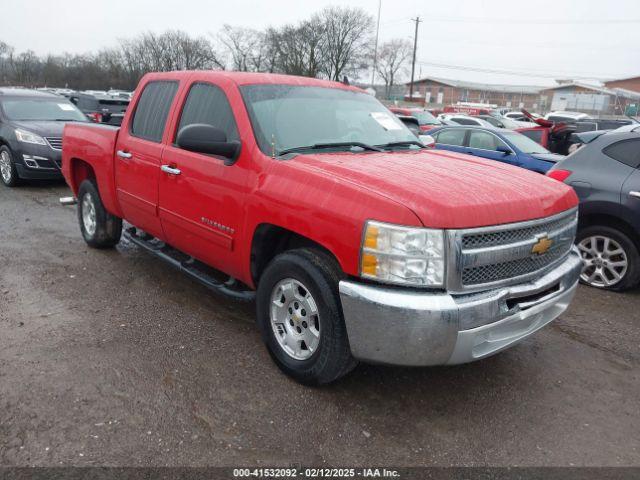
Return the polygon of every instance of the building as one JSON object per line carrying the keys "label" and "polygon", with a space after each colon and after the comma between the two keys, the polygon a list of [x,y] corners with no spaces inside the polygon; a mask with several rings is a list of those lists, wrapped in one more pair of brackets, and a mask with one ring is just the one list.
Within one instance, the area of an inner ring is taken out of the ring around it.
{"label": "building", "polygon": [[517,109],[524,108],[535,111],[543,111],[548,107],[539,93],[545,87],[534,86],[493,85],[465,81],[428,77],[414,81],[413,98],[409,100],[409,93],[410,83],[405,84],[406,90],[405,100],[419,103],[423,103],[427,106],[443,106],[462,102],[483,103],[492,104]]}
{"label": "building", "polygon": [[549,99],[549,111],[560,111],[564,110],[577,111],[598,115],[622,115],[632,113],[637,110],[638,103],[640,99],[640,92],[636,92],[623,88],[594,85],[578,81],[558,81],[559,85],[542,90],[539,96]]}
{"label": "building", "polygon": [[640,76],[623,79],[615,80],[604,82],[604,87],[611,89],[621,89],[634,92],[640,93]]}

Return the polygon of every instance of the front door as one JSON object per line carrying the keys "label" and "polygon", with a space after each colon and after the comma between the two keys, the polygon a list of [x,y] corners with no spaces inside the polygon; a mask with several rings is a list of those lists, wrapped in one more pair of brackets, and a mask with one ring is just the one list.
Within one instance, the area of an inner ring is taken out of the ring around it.
{"label": "front door", "polygon": [[154,236],[162,238],[162,231],[158,214],[158,185],[163,148],[162,139],[168,115],[178,87],[178,82],[170,81],[153,81],[146,84],[135,107],[134,114],[127,124],[122,126],[116,146],[115,169],[117,196],[125,217],[129,222]]}
{"label": "front door", "polygon": [[[244,201],[246,178],[246,171],[239,162],[228,167],[222,158],[184,150],[175,144],[175,138],[163,152],[162,161],[165,168],[161,173],[159,185],[160,217],[163,229],[171,245],[216,268],[233,276],[240,276],[236,239],[241,233],[244,217]],[[235,118],[224,91],[211,83],[194,83],[190,88],[175,132],[191,124],[209,124],[224,131],[229,141],[239,139]]]}
{"label": "front door", "polygon": [[[521,163],[518,156],[508,145],[494,134],[484,130],[470,130],[467,142],[467,147],[464,152],[481,157],[519,166]],[[499,151],[497,147],[503,147],[506,151]],[[507,150],[513,153],[507,153],[506,150]]]}

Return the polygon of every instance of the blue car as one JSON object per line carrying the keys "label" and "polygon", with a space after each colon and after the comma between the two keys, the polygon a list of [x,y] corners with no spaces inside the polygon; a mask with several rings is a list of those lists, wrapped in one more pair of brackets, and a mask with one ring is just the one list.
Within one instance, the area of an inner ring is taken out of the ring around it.
{"label": "blue car", "polygon": [[430,130],[424,133],[434,138],[435,148],[449,150],[507,163],[540,173],[544,174],[559,161],[566,157],[551,153],[542,146],[529,138],[515,131],[497,128],[493,128],[469,126],[445,126]]}

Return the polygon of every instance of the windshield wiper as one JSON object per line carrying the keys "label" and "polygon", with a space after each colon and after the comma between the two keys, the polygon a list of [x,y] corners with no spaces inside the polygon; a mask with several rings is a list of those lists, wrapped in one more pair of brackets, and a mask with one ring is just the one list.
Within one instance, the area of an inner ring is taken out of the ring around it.
{"label": "windshield wiper", "polygon": [[413,146],[411,145],[417,146],[421,148],[425,148],[424,144],[417,140],[409,140],[407,141],[400,141],[390,142],[386,144],[381,145],[377,145],[377,147],[384,148],[390,148],[398,146]]}
{"label": "windshield wiper", "polygon": [[332,143],[320,143],[309,146],[302,146],[289,148],[278,152],[278,156],[287,155],[285,154],[300,152],[308,150],[318,150],[334,148],[345,147],[358,147],[364,150],[374,151],[379,152],[383,152],[384,150],[376,146],[372,146],[364,143],[358,142],[336,142]]}

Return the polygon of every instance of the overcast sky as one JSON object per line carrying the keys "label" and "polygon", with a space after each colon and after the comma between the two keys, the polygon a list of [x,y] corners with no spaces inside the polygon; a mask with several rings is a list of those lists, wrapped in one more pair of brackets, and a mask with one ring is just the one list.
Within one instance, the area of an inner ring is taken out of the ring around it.
{"label": "overcast sky", "polygon": [[[419,15],[423,20],[419,32],[416,75],[496,83],[543,85],[553,83],[552,79],[565,77],[614,78],[640,75],[640,0],[382,0],[380,31],[381,42],[396,37],[413,40],[414,23],[409,20]],[[230,1],[196,0],[165,1],[157,0],[2,0],[2,24],[0,39],[21,51],[30,49],[39,54],[68,52],[83,53],[114,45],[118,39],[134,36],[146,30],[160,32],[169,29],[179,29],[194,34],[212,35],[224,24],[241,25],[258,29],[301,20],[324,6],[340,5],[361,7],[377,16],[378,0],[270,0],[266,1],[234,0]],[[505,71],[530,74],[526,75],[501,74]]]}

